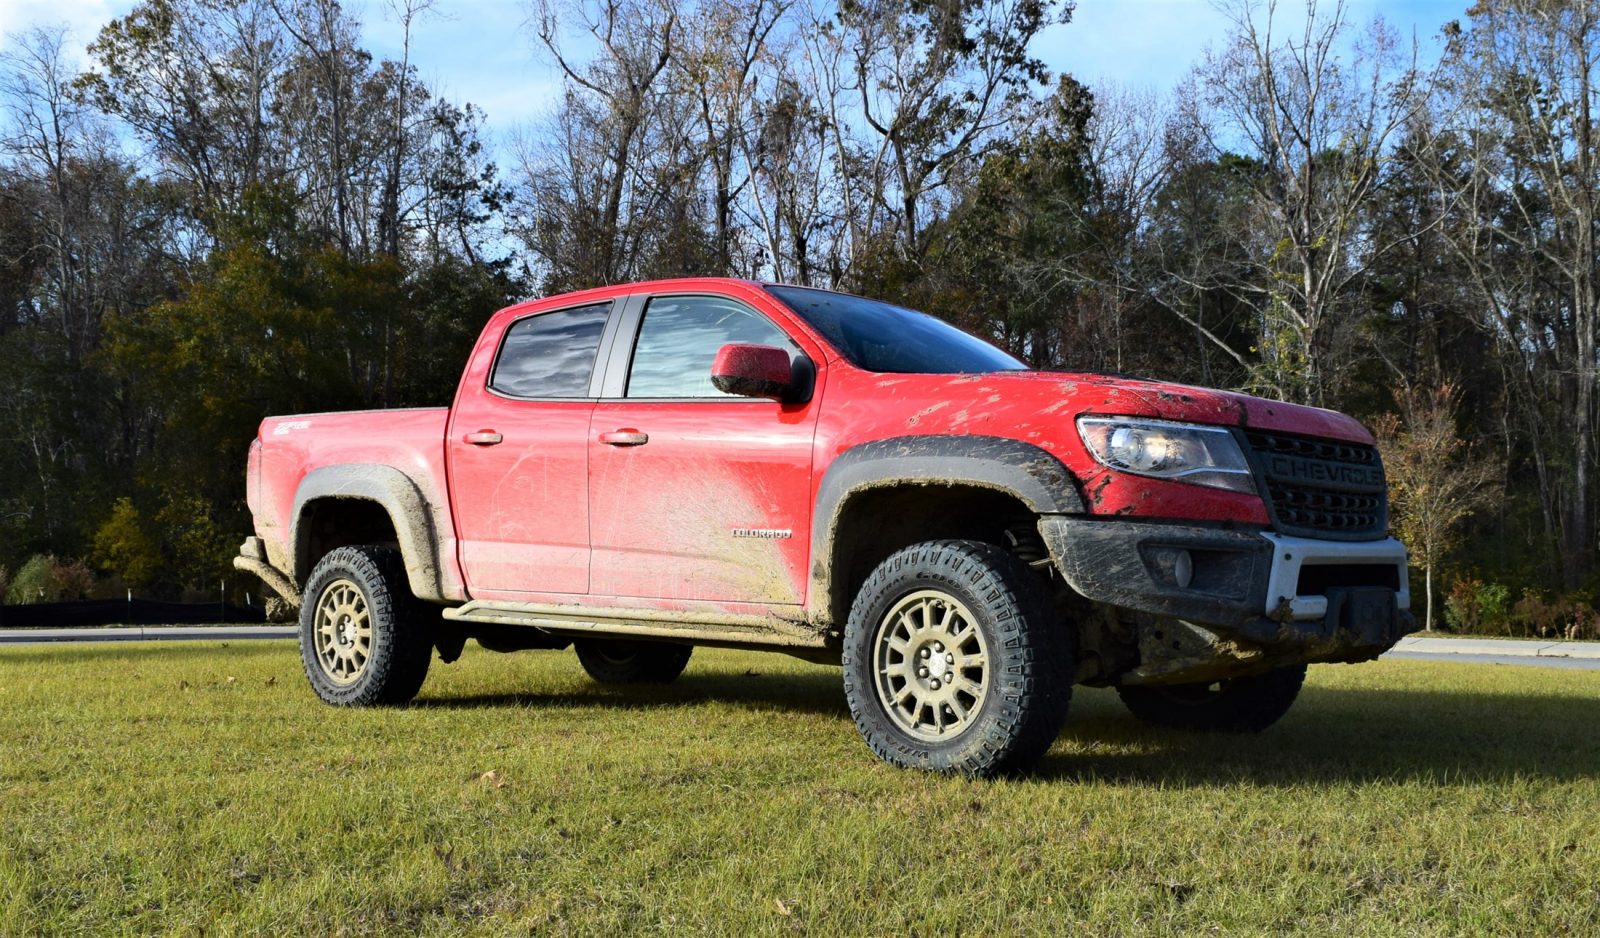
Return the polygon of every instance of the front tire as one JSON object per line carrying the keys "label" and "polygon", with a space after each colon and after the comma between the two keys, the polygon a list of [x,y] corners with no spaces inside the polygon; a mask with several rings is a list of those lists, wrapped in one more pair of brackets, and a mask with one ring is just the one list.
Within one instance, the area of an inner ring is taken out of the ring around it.
{"label": "front tire", "polygon": [[340,706],[367,706],[404,704],[415,696],[427,674],[434,642],[430,623],[438,618],[411,595],[400,552],[390,548],[367,545],[338,548],[325,556],[313,570],[307,582],[300,616],[299,643],[303,666],[313,689],[324,702]]}
{"label": "front tire", "polygon": [[1151,724],[1167,728],[1207,732],[1255,733],[1263,731],[1283,717],[1297,698],[1306,674],[1306,666],[1301,664],[1277,669],[1261,674],[1206,683],[1163,685],[1133,685],[1116,688],[1122,701],[1134,715]]}
{"label": "front tire", "polygon": [[845,692],[854,721],[870,748],[881,758],[896,766],[983,777],[1026,769],[1049,749],[1066,719],[1074,673],[1074,637],[1067,624],[1054,620],[1035,574],[1004,550],[981,542],[954,540],[921,543],[894,553],[875,569],[856,595],[845,630],[843,658]]}
{"label": "front tire", "polygon": [[596,681],[608,684],[667,684],[675,680],[685,669],[693,650],[693,646],[666,642],[633,641],[618,639],[579,639],[574,641],[575,651],[585,671]]}

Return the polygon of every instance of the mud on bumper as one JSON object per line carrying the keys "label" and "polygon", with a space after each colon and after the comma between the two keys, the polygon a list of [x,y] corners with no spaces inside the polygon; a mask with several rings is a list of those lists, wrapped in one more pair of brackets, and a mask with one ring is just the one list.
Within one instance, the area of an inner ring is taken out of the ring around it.
{"label": "mud on bumper", "polygon": [[1039,530],[1067,583],[1088,600],[1201,627],[1229,643],[1260,650],[1275,659],[1323,662],[1371,661],[1417,627],[1411,613],[1405,546],[1393,538],[1369,541],[1336,541],[1295,537],[1264,531],[1055,515],[1040,519]]}
{"label": "mud on bumper", "polygon": [[270,588],[292,606],[298,607],[303,599],[291,576],[271,565],[262,539],[257,536],[249,536],[241,545],[239,554],[233,559],[233,566],[238,570],[256,575]]}

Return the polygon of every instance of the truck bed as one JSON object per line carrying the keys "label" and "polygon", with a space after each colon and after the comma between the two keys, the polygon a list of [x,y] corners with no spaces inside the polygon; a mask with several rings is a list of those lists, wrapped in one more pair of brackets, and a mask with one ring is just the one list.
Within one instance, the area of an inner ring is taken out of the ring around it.
{"label": "truck bed", "polygon": [[387,466],[406,475],[420,491],[432,512],[431,527],[446,557],[454,557],[454,531],[450,519],[444,460],[444,439],[449,416],[447,407],[304,414],[272,417],[263,421],[250,460],[248,499],[255,522],[255,532],[265,543],[270,561],[280,569],[293,570],[291,529],[297,491],[306,477],[323,467],[371,465],[376,469]]}

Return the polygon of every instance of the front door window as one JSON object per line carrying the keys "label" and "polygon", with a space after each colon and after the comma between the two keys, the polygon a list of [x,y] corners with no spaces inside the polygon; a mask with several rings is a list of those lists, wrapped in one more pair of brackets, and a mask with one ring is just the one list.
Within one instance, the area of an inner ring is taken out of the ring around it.
{"label": "front door window", "polygon": [[646,310],[633,355],[626,394],[630,398],[716,398],[730,396],[713,386],[710,371],[717,353],[727,343],[761,344],[794,350],[789,337],[768,320],[742,304],[718,297],[690,296],[652,299]]}

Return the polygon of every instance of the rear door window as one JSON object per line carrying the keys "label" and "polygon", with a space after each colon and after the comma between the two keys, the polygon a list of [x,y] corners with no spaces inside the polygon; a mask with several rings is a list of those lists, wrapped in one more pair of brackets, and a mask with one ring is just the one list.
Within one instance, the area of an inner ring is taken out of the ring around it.
{"label": "rear door window", "polygon": [[539,314],[516,321],[506,332],[488,384],[493,391],[512,397],[538,399],[589,398],[598,349],[610,309],[610,302]]}

